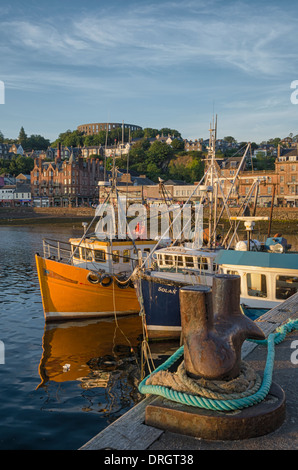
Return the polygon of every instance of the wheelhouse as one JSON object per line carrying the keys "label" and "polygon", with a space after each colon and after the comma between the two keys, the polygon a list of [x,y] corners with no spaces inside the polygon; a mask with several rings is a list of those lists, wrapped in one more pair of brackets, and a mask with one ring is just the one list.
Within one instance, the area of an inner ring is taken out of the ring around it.
{"label": "wheelhouse", "polygon": [[241,277],[241,299],[245,298],[251,303],[263,301],[272,302],[273,306],[290,297],[298,291],[298,254],[294,253],[290,253],[245,252],[227,251],[221,253],[218,257],[219,268],[222,273],[238,275]]}
{"label": "wheelhouse", "polygon": [[102,270],[106,272],[130,272],[132,270],[140,256],[144,259],[146,258],[156,243],[157,242],[149,240],[143,241],[137,240],[134,242],[125,240],[125,241],[118,240],[112,241],[100,241],[97,239],[90,239],[92,238],[83,240],[75,239],[70,239],[72,263],[77,266],[90,269],[98,270]]}
{"label": "wheelhouse", "polygon": [[215,253],[177,247],[172,247],[162,250],[158,250],[154,255],[157,266],[160,271],[170,271],[175,272],[184,271],[204,273],[213,273],[218,271],[218,267],[214,260],[216,255]]}

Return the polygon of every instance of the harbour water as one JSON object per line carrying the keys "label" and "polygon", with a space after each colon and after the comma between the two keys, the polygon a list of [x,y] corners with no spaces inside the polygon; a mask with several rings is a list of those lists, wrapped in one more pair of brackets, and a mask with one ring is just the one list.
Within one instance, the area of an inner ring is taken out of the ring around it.
{"label": "harbour water", "polygon": [[[137,352],[141,337],[141,325],[139,317],[131,317],[115,320],[94,320],[45,325],[34,256],[36,252],[42,253],[42,238],[46,237],[68,241],[68,237],[82,235],[82,225],[62,224],[53,225],[41,224],[32,226],[0,226],[0,339],[4,347],[4,364],[0,363],[0,388],[1,392],[0,413],[0,450],[30,449],[41,450],[77,449],[134,405],[140,398],[136,388],[140,378],[139,356]],[[298,249],[298,236],[287,237],[292,246]]]}
{"label": "harbour water", "polygon": [[0,450],[28,449],[39,450],[77,449],[136,403],[139,397],[136,386],[140,369],[136,352],[141,332],[140,317],[128,317],[117,320],[98,320],[71,322],[49,325],[45,324],[34,256],[36,252],[42,253],[42,237],[65,239],[82,234],[82,226],[58,225],[6,226],[0,227],[0,339],[4,347],[4,364],[0,364],[0,388],[1,392],[0,413]]}

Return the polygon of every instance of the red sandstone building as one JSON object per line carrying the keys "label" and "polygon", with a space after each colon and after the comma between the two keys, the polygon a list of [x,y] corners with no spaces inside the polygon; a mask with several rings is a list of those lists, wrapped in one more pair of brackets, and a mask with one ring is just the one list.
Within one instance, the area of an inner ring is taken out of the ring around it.
{"label": "red sandstone building", "polygon": [[98,182],[103,180],[104,176],[103,170],[102,161],[98,159],[92,159],[85,160],[81,157],[75,159],[72,154],[68,161],[62,161],[59,150],[55,161],[45,161],[41,158],[36,158],[34,167],[31,173],[31,191],[33,204],[38,207],[47,206],[70,206],[89,205],[98,201]]}
{"label": "red sandstone building", "polygon": [[[269,205],[274,199],[274,204],[288,206],[298,207],[298,151],[297,144],[289,148],[282,148],[278,145],[277,157],[275,161],[275,170],[252,171],[246,171],[244,165],[239,169],[243,157],[232,157],[225,162],[221,168],[222,184],[224,188],[224,194],[227,195],[231,187],[232,182],[235,176],[238,176],[231,193],[231,198],[234,198],[236,202],[248,196],[252,190],[253,185],[258,181],[258,204],[263,205]],[[254,196],[252,194],[252,201]]]}

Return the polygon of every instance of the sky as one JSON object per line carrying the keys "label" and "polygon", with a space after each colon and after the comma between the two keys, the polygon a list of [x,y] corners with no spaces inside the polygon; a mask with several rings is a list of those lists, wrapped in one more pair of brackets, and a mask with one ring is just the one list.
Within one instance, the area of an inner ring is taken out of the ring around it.
{"label": "sky", "polygon": [[178,130],[184,139],[208,138],[210,123],[216,114],[218,121],[218,138],[232,136],[238,141],[262,142],[272,138],[298,134],[298,105],[291,101],[291,83],[298,79],[298,62],[297,43],[298,17],[294,0],[251,1],[209,0],[79,0],[26,1],[14,0],[7,2],[0,0],[0,84],[5,90],[5,102],[0,105],[0,129],[5,137],[16,139],[22,125],[27,135],[39,134],[53,142],[62,131],[74,130],[81,124],[96,122],[121,122],[159,129],[166,127]]}

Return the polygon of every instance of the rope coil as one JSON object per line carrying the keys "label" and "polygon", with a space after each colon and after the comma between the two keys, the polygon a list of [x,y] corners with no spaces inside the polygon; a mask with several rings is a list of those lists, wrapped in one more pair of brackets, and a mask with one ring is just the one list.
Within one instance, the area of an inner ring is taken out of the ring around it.
{"label": "rope coil", "polygon": [[147,384],[148,380],[151,380],[154,375],[161,371],[166,371],[181,358],[184,353],[184,346],[182,346],[150,375],[143,379],[139,386],[140,393],[145,394],[152,394],[161,396],[172,401],[196,407],[219,411],[231,411],[246,408],[254,405],[263,401],[269,392],[271,385],[274,366],[275,350],[275,344],[282,342],[286,335],[292,331],[298,329],[298,320],[289,320],[287,323],[276,329],[276,333],[271,333],[266,340],[249,340],[260,344],[267,344],[267,357],[264,371],[263,378],[258,389],[248,396],[236,398],[220,399],[211,398],[177,391],[165,386]]}

